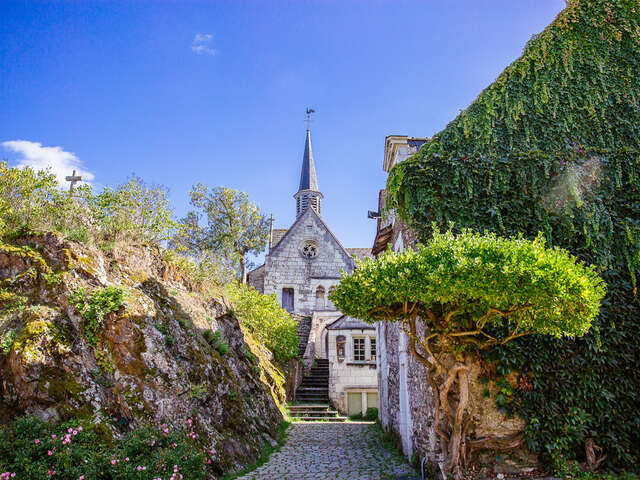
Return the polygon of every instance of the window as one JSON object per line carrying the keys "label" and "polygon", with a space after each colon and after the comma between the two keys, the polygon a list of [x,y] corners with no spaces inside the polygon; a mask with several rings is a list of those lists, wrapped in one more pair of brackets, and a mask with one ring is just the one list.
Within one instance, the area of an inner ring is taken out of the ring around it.
{"label": "window", "polygon": [[327,309],[330,310],[335,310],[335,307],[333,303],[328,297],[332,294],[335,289],[335,287],[333,286],[331,287],[330,287],[328,291],[327,304]]}
{"label": "window", "polygon": [[376,354],[377,356],[376,347],[376,338],[374,337],[370,337],[370,360],[372,361],[376,361]]}
{"label": "window", "polygon": [[354,361],[365,361],[365,338],[353,338],[353,355]]}
{"label": "window", "polygon": [[320,310],[324,310],[325,308],[325,290],[323,286],[318,286],[316,290],[316,301],[315,308]]}
{"label": "window", "polygon": [[282,288],[282,307],[289,312],[293,312],[294,308],[294,292],[293,288]]}
{"label": "window", "polygon": [[311,241],[308,241],[303,244],[302,248],[302,252],[303,256],[309,259],[314,259],[317,255],[317,247],[315,243]]}

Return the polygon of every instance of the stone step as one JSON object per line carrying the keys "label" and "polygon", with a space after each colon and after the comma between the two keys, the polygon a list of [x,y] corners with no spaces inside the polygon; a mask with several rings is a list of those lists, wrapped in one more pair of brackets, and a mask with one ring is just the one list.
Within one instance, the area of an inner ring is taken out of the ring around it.
{"label": "stone step", "polygon": [[330,418],[338,416],[338,412],[320,412],[311,410],[307,412],[302,411],[294,413],[290,413],[291,418],[296,418],[317,417]]}
{"label": "stone step", "polygon": [[331,406],[328,404],[307,404],[303,405],[288,405],[287,407],[290,411],[303,410],[307,410],[311,409],[320,411],[324,410],[328,410]]}
{"label": "stone step", "polygon": [[292,418],[297,422],[312,422],[316,421],[329,422],[345,422],[348,418],[343,416],[339,416],[337,417],[308,417]]}

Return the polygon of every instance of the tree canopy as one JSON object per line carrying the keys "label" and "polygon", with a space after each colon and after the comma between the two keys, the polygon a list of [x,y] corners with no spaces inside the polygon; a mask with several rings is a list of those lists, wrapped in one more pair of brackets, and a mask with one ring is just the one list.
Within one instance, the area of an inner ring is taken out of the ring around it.
{"label": "tree canopy", "polygon": [[182,229],[173,241],[185,247],[194,255],[201,258],[213,252],[222,257],[232,256],[239,267],[241,282],[246,283],[247,272],[246,257],[247,253],[260,253],[266,245],[269,226],[267,219],[260,211],[257,205],[250,201],[246,193],[237,191],[226,187],[218,187],[212,190],[199,183],[190,192],[191,204],[197,210],[189,212],[181,222]]}
{"label": "tree canopy", "polygon": [[[390,320],[401,321],[414,313],[428,323],[431,333],[484,347],[519,336],[536,333],[557,336],[581,336],[587,332],[598,312],[605,290],[604,282],[593,269],[580,263],[564,249],[547,248],[543,236],[533,240],[500,238],[494,234],[481,235],[467,230],[456,236],[450,230],[443,234],[436,230],[431,239],[417,250],[408,250],[398,253],[388,251],[375,261],[369,260],[359,264],[353,274],[344,277],[332,295],[333,302],[346,314],[369,321]],[[484,330],[486,326],[506,322],[511,326],[508,337],[496,339]]]}

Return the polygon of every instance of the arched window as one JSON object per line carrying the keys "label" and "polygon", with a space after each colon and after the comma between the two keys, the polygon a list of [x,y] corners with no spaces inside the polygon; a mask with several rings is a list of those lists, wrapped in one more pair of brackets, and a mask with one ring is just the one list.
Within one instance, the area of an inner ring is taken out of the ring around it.
{"label": "arched window", "polygon": [[316,290],[315,299],[316,297],[315,308],[319,310],[324,310],[325,308],[325,290],[323,286],[318,286]]}
{"label": "arched window", "polygon": [[335,310],[335,307],[333,303],[329,298],[329,297],[333,292],[336,289],[333,286],[329,288],[327,300],[327,309],[331,310]]}

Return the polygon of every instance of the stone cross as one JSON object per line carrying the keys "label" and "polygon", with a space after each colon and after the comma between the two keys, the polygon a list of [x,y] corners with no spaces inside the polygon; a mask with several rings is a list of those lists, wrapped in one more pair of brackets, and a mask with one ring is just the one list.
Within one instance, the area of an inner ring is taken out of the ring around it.
{"label": "stone cross", "polygon": [[79,182],[82,181],[82,176],[76,175],[76,170],[73,170],[73,172],[71,176],[66,176],[65,179],[68,182],[70,182],[70,190],[68,191],[72,192],[73,190],[74,185]]}

